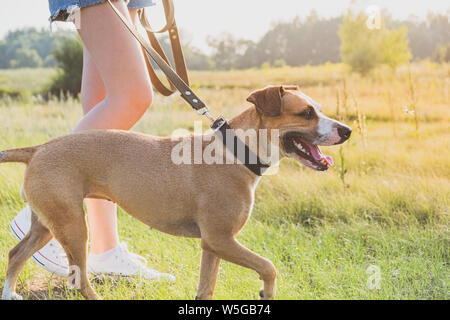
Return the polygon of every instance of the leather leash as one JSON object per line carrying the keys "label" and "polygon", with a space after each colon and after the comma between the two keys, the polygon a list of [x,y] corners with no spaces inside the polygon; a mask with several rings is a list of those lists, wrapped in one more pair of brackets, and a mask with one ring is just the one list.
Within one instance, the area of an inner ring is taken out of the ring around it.
{"label": "leather leash", "polygon": [[[166,18],[166,25],[161,29],[156,31],[152,29],[146,15],[145,8],[138,10],[138,16],[140,21],[146,32],[151,45],[165,61],[167,64],[171,65],[165,53],[157,39],[154,33],[162,33],[168,31],[171,46],[172,54],[176,72],[188,86],[189,84],[187,69],[181,45],[179,34],[174,15],[174,5],[173,0],[162,0],[163,5]],[[154,69],[147,55],[144,55],[148,71],[153,85],[158,92],[165,96],[169,96],[175,92],[176,88],[172,83],[168,77],[167,79],[171,88],[166,87],[159,78]]]}
{"label": "leather leash", "polygon": [[[159,54],[156,50],[149,45],[135,28],[112,3],[111,0],[107,1],[115,13],[143,48],[147,56],[152,58],[176,89],[180,92],[183,99],[200,115],[204,115],[212,122],[211,127],[217,136],[220,137],[225,146],[232,152],[239,162],[243,164],[255,174],[260,176],[271,166],[262,162],[258,156],[238,137],[233,129],[229,125],[224,117],[215,118],[209,114],[209,109],[207,105],[201,101],[186,83],[170,66]],[[237,151],[244,150],[244,154]]]}

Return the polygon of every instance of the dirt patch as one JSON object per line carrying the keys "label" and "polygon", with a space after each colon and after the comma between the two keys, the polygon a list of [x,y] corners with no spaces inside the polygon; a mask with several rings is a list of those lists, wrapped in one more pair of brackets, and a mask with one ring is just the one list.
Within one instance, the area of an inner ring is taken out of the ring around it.
{"label": "dirt patch", "polygon": [[17,289],[17,293],[21,295],[24,299],[29,300],[66,300],[69,298],[68,294],[68,290],[65,284],[65,279],[54,275],[50,275],[47,273],[40,273],[33,277],[33,279],[28,280],[25,282],[18,282]]}

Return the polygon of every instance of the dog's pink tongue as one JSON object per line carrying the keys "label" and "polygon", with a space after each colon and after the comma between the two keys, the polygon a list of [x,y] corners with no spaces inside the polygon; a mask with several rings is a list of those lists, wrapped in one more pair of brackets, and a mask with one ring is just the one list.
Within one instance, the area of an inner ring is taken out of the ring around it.
{"label": "dog's pink tongue", "polygon": [[318,146],[314,145],[311,145],[311,154],[315,160],[319,161],[324,160],[329,166],[333,166],[334,163],[332,157],[323,155]]}

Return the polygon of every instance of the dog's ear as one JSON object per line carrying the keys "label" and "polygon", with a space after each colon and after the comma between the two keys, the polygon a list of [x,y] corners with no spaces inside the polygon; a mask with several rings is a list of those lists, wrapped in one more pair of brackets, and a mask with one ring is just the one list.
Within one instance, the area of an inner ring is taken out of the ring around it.
{"label": "dog's ear", "polygon": [[276,117],[281,115],[282,111],[282,97],[284,93],[284,89],[283,86],[271,86],[252,92],[247,99],[247,101],[253,103],[260,114],[270,117]]}

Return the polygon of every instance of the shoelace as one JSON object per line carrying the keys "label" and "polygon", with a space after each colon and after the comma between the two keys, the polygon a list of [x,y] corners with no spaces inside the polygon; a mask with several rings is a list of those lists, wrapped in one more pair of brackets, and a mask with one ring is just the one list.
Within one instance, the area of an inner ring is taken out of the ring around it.
{"label": "shoelace", "polygon": [[126,243],[125,242],[121,242],[120,244],[119,242],[119,247],[123,253],[125,253],[131,261],[135,263],[139,268],[145,268],[147,265],[147,260],[142,256],[135,253],[130,252]]}

